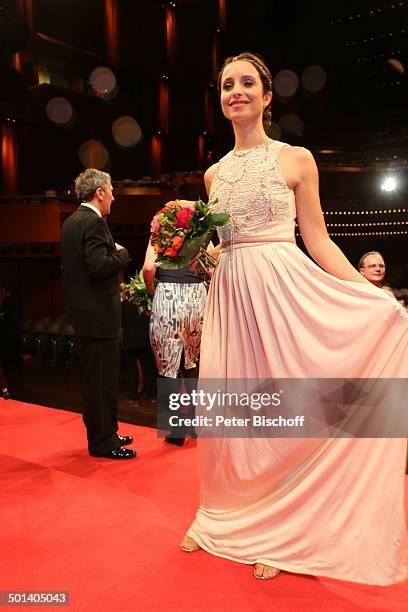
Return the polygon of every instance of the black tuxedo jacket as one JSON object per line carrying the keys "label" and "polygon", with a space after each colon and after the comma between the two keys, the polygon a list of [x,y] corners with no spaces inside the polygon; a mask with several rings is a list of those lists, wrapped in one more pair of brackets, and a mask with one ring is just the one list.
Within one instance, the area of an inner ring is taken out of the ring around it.
{"label": "black tuxedo jacket", "polygon": [[61,237],[62,260],[67,310],[77,335],[94,338],[113,338],[119,335],[121,324],[121,314],[119,284],[120,280],[120,271],[126,267],[129,261],[129,255],[126,249],[116,251],[115,244],[107,225],[92,209],[81,205],[63,224]]}

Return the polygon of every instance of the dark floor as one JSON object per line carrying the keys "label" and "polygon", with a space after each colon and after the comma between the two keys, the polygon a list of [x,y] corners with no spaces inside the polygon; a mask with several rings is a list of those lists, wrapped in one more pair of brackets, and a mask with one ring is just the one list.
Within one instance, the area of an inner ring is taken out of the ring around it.
{"label": "dark floor", "polygon": [[[82,412],[82,400],[81,393],[82,387],[79,364],[58,363],[54,365],[45,360],[32,360],[14,369],[9,379],[9,387],[14,399],[76,412]],[[147,399],[142,397],[139,407],[130,406],[127,380],[124,374],[122,374],[119,400],[118,419],[123,422],[154,427],[156,423],[156,404]]]}

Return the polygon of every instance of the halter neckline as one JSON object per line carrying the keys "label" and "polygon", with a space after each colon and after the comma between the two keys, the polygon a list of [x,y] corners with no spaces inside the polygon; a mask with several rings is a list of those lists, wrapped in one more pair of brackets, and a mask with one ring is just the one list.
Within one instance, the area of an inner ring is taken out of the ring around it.
{"label": "halter neckline", "polygon": [[273,141],[269,138],[268,140],[260,144],[244,149],[237,150],[233,149],[231,153],[235,156],[243,156],[247,154],[256,149],[270,145]]}

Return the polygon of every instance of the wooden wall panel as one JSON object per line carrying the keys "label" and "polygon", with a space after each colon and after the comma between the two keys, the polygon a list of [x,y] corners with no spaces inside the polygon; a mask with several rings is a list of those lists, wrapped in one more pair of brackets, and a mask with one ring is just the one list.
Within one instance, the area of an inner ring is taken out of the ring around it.
{"label": "wooden wall panel", "polygon": [[60,238],[61,212],[58,204],[42,204],[28,203],[26,204],[18,202],[11,205],[5,205],[0,207],[0,242],[41,242],[59,242]]}

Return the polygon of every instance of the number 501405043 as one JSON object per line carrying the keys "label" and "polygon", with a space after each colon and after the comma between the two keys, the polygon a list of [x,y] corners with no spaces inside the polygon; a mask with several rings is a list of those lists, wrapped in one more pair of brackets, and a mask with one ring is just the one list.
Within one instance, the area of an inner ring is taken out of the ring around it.
{"label": "number 501405043", "polygon": [[13,592],[0,592],[0,606],[11,606],[16,605],[20,606],[25,605],[29,606],[42,605],[52,606],[53,605],[60,606],[69,605],[69,594],[66,592],[33,592],[29,591],[23,592]]}

